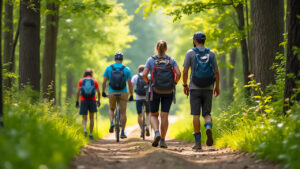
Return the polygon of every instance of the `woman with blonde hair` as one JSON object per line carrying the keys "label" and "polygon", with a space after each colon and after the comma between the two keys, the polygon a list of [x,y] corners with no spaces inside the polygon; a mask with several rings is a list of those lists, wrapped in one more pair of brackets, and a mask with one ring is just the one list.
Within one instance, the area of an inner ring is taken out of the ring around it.
{"label": "woman with blonde hair", "polygon": [[[181,73],[177,64],[174,58],[172,58],[166,54],[167,50],[167,41],[163,40],[158,41],[155,49],[157,53],[153,56],[149,57],[145,65],[143,73],[143,77],[146,83],[149,83],[148,76],[149,71],[151,73],[152,85],[151,83],[152,93],[152,99],[150,102],[151,121],[151,125],[155,132],[154,140],[152,144],[153,147],[157,147],[160,142],[160,148],[167,148],[167,145],[165,141],[165,137],[167,132],[168,126],[168,115],[173,99],[174,92],[175,86],[180,79]],[[159,114],[159,106],[161,103],[161,130],[159,130],[159,122],[158,118]]]}

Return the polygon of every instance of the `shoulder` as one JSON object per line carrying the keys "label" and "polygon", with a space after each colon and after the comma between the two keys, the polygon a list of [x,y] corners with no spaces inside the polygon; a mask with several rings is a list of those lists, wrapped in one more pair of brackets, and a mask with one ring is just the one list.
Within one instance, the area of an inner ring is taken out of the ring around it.
{"label": "shoulder", "polygon": [[209,51],[209,55],[215,57],[215,52],[211,50]]}
{"label": "shoulder", "polygon": [[128,72],[131,72],[129,67],[125,66],[123,67],[125,67],[124,70]]}
{"label": "shoulder", "polygon": [[98,83],[98,82],[94,77],[93,79],[94,83]]}
{"label": "shoulder", "polygon": [[138,75],[136,74],[131,78],[134,79],[138,77]]}
{"label": "shoulder", "polygon": [[195,51],[193,49],[189,49],[186,53],[186,57],[190,57],[195,55]]}

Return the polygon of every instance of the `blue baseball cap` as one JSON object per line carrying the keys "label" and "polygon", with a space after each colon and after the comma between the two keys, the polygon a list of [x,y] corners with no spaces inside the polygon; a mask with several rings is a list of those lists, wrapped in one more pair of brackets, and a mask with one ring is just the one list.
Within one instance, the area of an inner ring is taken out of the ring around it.
{"label": "blue baseball cap", "polygon": [[197,39],[206,40],[206,35],[204,33],[200,32],[196,32],[193,37],[189,38],[192,39]]}
{"label": "blue baseball cap", "polygon": [[123,53],[119,52],[118,51],[115,55],[115,60],[123,60]]}

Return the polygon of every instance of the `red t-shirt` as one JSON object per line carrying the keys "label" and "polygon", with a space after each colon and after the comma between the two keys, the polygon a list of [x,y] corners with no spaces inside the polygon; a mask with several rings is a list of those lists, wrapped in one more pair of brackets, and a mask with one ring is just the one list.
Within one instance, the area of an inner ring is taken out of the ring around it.
{"label": "red t-shirt", "polygon": [[[81,94],[81,101],[86,100],[96,100],[96,99],[95,95],[92,99],[88,99],[84,98]],[[99,88],[99,83],[98,85],[97,79],[96,81],[93,77],[94,82],[95,86],[95,89]],[[83,79],[85,78],[83,78],[79,80],[78,87],[80,88],[82,85]],[[93,78],[91,76],[86,76],[88,77],[84,77],[87,78]]]}

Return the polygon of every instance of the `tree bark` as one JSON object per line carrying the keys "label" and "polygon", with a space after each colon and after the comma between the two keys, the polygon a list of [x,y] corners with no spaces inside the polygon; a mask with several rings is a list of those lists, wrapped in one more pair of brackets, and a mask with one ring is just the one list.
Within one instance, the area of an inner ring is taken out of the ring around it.
{"label": "tree bark", "polygon": [[[288,34],[287,55],[286,72],[284,97],[288,104],[289,105],[285,104],[283,112],[285,115],[288,108],[296,102],[294,101],[300,101],[300,95],[299,93],[295,93],[294,90],[297,89],[296,81],[300,82],[300,58],[296,56],[300,54],[298,53],[293,53],[295,52],[293,48],[297,47],[299,52],[300,48],[300,19],[296,17],[300,15],[300,1],[298,0],[288,0],[287,3],[287,21],[286,19],[287,25]],[[293,74],[294,76],[293,78],[289,78],[289,74]]]}
{"label": "tree bark", "polygon": [[[240,39],[240,44],[242,53],[243,71],[243,75],[244,85],[247,85],[249,81],[249,79],[248,77],[250,73],[249,68],[249,63],[248,48],[246,40],[245,25],[244,17],[244,13],[243,4],[240,4],[236,6],[235,9],[237,13],[238,19],[238,30],[241,32],[243,36],[241,40]],[[249,88],[246,88],[247,91],[246,96],[250,95],[249,94]],[[236,54],[236,51],[235,52]]]}
{"label": "tree bark", "polygon": [[62,104],[62,81],[61,72],[59,72],[59,75],[58,84],[59,82],[58,87],[58,105],[61,106]]}
{"label": "tree bark", "polygon": [[67,89],[66,96],[66,100],[70,99],[73,95],[74,93],[74,77],[73,72],[72,70],[68,70],[66,75],[67,77],[66,76],[67,84]]}
{"label": "tree bark", "polygon": [[35,91],[40,91],[40,80],[41,76],[40,71],[40,5],[39,0],[21,0],[20,3],[20,15],[21,19],[20,24],[20,45],[19,73],[20,76],[19,81],[19,86],[21,90],[23,86],[29,83]]}
{"label": "tree bark", "polygon": [[278,45],[283,42],[284,24],[284,5],[283,0],[251,0],[251,17],[253,25],[253,54],[254,62],[253,69],[256,81],[260,83],[263,90],[265,90],[267,86],[275,81],[274,76],[274,71],[270,69],[275,61],[275,57],[277,52],[283,52],[283,48]]}
{"label": "tree bark", "polygon": [[[13,4],[12,2],[7,0],[5,3],[5,11],[4,26],[5,30],[4,35],[4,57],[3,61],[5,65],[5,68],[8,72],[13,73],[14,73],[14,69],[13,71],[14,65],[14,60],[12,51],[13,47],[13,8]],[[12,86],[12,78],[7,78],[4,83],[7,88],[11,88]]]}
{"label": "tree bark", "polygon": [[230,63],[233,67],[234,65],[234,68],[231,68],[229,71],[229,79],[228,83],[229,83],[228,85],[230,89],[230,100],[233,100],[234,88],[233,89],[234,85],[234,78],[235,66],[237,53],[237,49],[235,47],[230,54]]}
{"label": "tree bark", "polygon": [[55,99],[56,94],[55,77],[55,72],[56,54],[57,44],[58,22],[58,14],[59,8],[57,3],[53,1],[49,0],[47,0],[46,3],[47,9],[51,11],[51,13],[46,15],[46,21],[45,42],[44,54],[43,63],[43,74],[42,78],[43,84],[43,94],[44,98],[48,98],[50,100]]}
{"label": "tree bark", "polygon": [[[3,99],[2,95],[3,97],[2,88],[2,24],[0,26],[0,127],[3,127],[4,125],[3,106]],[[2,23],[2,15],[3,2],[4,1],[0,0],[0,23]]]}

